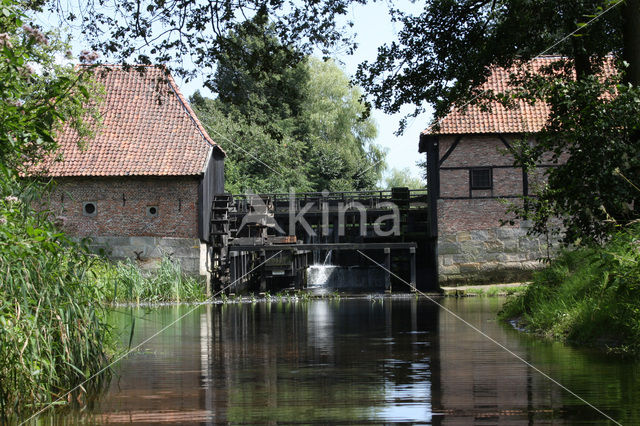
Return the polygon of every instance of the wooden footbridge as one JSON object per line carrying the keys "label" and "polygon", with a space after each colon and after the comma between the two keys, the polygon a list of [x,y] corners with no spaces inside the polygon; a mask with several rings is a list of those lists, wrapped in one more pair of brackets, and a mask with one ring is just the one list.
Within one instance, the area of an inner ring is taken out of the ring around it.
{"label": "wooden footbridge", "polygon": [[429,208],[429,195],[426,189],[412,190],[405,188],[395,188],[387,191],[334,192],[285,194],[255,194],[241,195],[219,194],[213,198],[211,217],[211,247],[210,259],[213,289],[223,288],[232,283],[229,290],[277,291],[287,287],[304,288],[306,281],[305,271],[310,264],[324,257],[328,251],[332,251],[332,263],[339,266],[380,268],[386,291],[411,291],[403,280],[422,290],[437,290],[436,229]]}

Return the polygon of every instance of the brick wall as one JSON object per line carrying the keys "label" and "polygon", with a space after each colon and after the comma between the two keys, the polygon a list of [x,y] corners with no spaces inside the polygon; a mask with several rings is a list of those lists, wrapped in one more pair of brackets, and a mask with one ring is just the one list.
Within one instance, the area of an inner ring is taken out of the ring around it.
{"label": "brick wall", "polygon": [[[539,260],[547,256],[551,249],[545,237],[535,237],[527,236],[529,224],[508,216],[506,212],[508,203],[519,203],[517,196],[523,195],[523,178],[522,169],[513,167],[513,156],[509,154],[503,142],[496,136],[464,136],[440,167],[440,198],[438,202],[438,258],[441,284],[505,282],[527,280],[532,271],[544,266]],[[469,167],[492,167],[492,189],[470,190]],[[440,159],[444,156],[457,138],[453,136],[440,137]],[[529,187],[542,180],[543,169],[539,170],[529,176]],[[514,219],[514,224],[501,225],[501,220]],[[505,137],[508,143],[513,143],[513,138]]]}
{"label": "brick wall", "polygon": [[[198,179],[194,177],[123,177],[113,178],[88,177],[84,178],[58,178],[56,189],[52,192],[49,205],[53,215],[61,220],[64,228],[70,235],[79,237],[94,236],[135,236],[197,238]],[[95,216],[88,216],[82,213],[84,202],[93,202],[96,206]],[[146,209],[151,206],[157,207],[158,213],[156,217],[150,216]]]}
{"label": "brick wall", "polygon": [[[49,209],[68,234],[73,237],[91,237],[89,248],[96,252],[102,252],[114,260],[132,259],[143,269],[156,269],[164,256],[180,262],[183,272],[192,275],[207,275],[206,265],[207,255],[206,247],[198,238],[197,218],[199,180],[194,177],[77,177],[73,178],[58,178],[48,201]],[[83,215],[83,207],[86,202],[93,202],[97,208],[94,216]],[[148,215],[147,207],[157,207],[157,216]]]}

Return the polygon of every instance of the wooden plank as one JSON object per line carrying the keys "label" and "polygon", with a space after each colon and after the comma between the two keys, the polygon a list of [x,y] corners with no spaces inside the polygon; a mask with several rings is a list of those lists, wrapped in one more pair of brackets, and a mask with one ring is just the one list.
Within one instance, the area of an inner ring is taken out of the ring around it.
{"label": "wooden plank", "polygon": [[228,246],[229,252],[248,251],[259,251],[261,250],[270,251],[310,250],[382,250],[386,249],[397,250],[408,249],[417,247],[417,243],[413,242],[405,242],[403,243],[328,243],[306,244],[285,244],[248,246],[250,245],[232,245]]}

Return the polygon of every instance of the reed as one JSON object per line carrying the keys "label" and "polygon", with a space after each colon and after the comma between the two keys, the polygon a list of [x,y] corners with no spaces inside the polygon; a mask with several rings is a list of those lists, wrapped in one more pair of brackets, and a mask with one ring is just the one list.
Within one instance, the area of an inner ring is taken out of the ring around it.
{"label": "reed", "polygon": [[[54,401],[99,371],[106,365],[114,345],[102,301],[106,297],[100,287],[88,283],[87,271],[92,259],[82,248],[70,241],[53,226],[44,215],[35,213],[25,199],[25,193],[16,193],[22,187],[15,182],[2,179],[0,186],[0,345],[0,419],[24,415]],[[86,403],[87,397],[97,395],[108,377],[108,372],[90,381],[63,399],[60,403]]]}
{"label": "reed", "polygon": [[145,271],[141,269],[131,260],[121,261],[114,264],[104,261],[92,268],[91,273],[94,277],[97,285],[104,290],[108,301],[112,303],[133,303],[194,302],[206,300],[206,289],[204,283],[194,277],[188,276],[182,273],[179,262],[166,257],[161,260],[158,270],[152,271]]}

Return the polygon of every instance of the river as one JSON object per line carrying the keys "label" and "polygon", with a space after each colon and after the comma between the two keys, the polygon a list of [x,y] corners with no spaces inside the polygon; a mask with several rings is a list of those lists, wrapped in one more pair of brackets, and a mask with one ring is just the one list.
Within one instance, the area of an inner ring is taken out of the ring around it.
{"label": "river", "polygon": [[[202,306],[140,348],[117,365],[109,390],[90,410],[89,417],[99,423],[177,424],[336,423],[376,424],[398,422],[418,424],[608,424],[605,417],[432,302],[411,296],[388,298],[379,296],[338,300],[280,301]],[[496,314],[504,298],[444,298],[439,302],[622,424],[640,424],[640,364],[535,338],[496,321]],[[122,341],[129,341],[127,326],[131,312],[136,318],[133,345],[145,340],[194,306],[125,309],[114,317],[122,331]]]}

